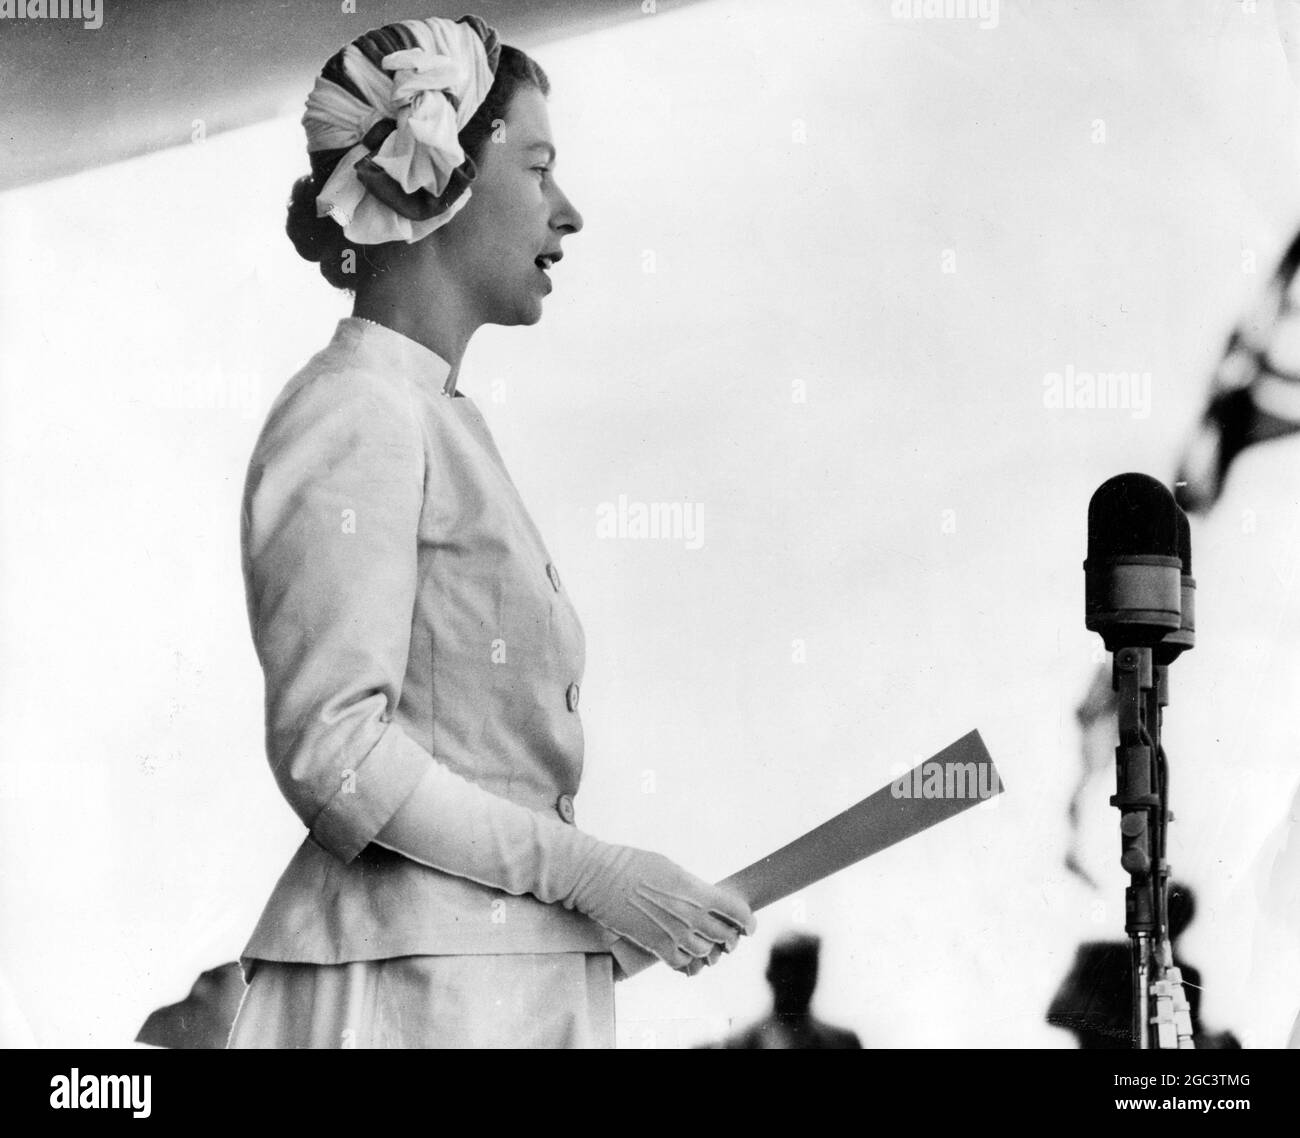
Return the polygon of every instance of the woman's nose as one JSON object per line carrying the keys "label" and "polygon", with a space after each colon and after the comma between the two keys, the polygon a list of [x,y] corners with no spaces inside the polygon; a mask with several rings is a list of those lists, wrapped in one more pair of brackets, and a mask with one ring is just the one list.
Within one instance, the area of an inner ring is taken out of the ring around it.
{"label": "woman's nose", "polygon": [[577,233],[583,228],[584,220],[581,214],[564,193],[556,187],[559,199],[553,215],[552,223],[553,227],[567,233]]}

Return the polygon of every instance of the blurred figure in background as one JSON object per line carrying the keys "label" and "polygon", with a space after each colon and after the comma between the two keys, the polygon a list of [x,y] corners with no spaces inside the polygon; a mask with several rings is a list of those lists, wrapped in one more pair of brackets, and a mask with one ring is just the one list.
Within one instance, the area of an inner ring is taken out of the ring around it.
{"label": "blurred figure in background", "polygon": [[1241,452],[1254,445],[1289,437],[1300,432],[1300,282],[1300,233],[1294,235],[1255,305],[1234,327],[1212,379],[1209,396],[1199,424],[1183,451],[1174,489],[1181,506],[1190,513],[1207,513],[1220,500],[1230,467]]}
{"label": "blurred figure in background", "polygon": [[862,1045],[856,1033],[819,1021],[810,1010],[818,976],[820,937],[807,934],[786,934],[777,940],[771,950],[766,976],[773,993],[773,1009],[769,1015],[742,1032],[725,1040],[720,1046],[725,1049],[860,1049]]}
{"label": "blurred figure in background", "polygon": [[[1085,943],[1079,947],[1073,969],[1056,994],[1047,1013],[1048,1023],[1072,1031],[1080,1049],[1129,1049],[1132,1045],[1131,1029],[1132,1009],[1130,946],[1127,941]],[[1237,1049],[1241,1045],[1231,1032],[1205,1034],[1200,1022],[1201,977],[1199,970],[1179,958],[1178,941],[1195,914],[1195,896],[1188,887],[1175,883],[1170,886],[1168,901],[1169,926],[1175,966],[1180,969],[1190,1012],[1196,1049]]]}
{"label": "blurred figure in background", "polygon": [[[1285,676],[1295,675],[1300,597],[1296,590],[1300,527],[1294,519],[1299,480],[1296,443],[1300,440],[1300,234],[1294,233],[1255,304],[1236,322],[1213,374],[1204,412],[1180,458],[1175,485],[1176,498],[1189,513],[1214,516],[1222,530],[1231,525],[1246,530],[1245,515],[1233,517],[1230,508],[1215,512],[1237,459],[1250,448],[1256,468],[1244,476],[1259,487],[1260,446],[1270,456],[1267,479],[1276,487],[1271,497],[1238,499],[1237,508],[1249,500],[1250,534],[1255,535],[1255,509],[1275,511],[1279,522],[1258,535],[1251,556],[1272,569],[1267,591],[1236,611],[1268,631],[1259,640],[1263,654],[1253,665],[1262,680],[1253,688],[1249,709],[1276,707],[1278,724],[1253,744],[1260,760],[1280,771],[1292,766],[1296,750],[1295,716]],[[1248,1030],[1247,1045],[1300,1046],[1300,984],[1295,980],[1300,935],[1300,784],[1290,783],[1290,808],[1278,817],[1257,848],[1240,888],[1238,904],[1254,922],[1250,960],[1244,963],[1253,1006],[1258,1010]],[[1295,81],[1300,79],[1297,9],[1287,10],[1288,33],[1280,37]],[[1265,673],[1280,680],[1281,701],[1260,698]],[[1286,1021],[1294,1021],[1288,1036],[1275,1034]]]}

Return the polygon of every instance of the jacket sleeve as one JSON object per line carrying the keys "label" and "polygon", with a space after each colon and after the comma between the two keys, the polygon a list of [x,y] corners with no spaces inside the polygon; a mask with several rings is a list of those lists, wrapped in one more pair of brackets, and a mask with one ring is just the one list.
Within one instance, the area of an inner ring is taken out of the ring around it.
{"label": "jacket sleeve", "polygon": [[250,463],[242,516],[243,564],[253,639],[265,675],[266,751],[279,787],[316,842],[346,864],[365,848],[419,783],[433,757],[392,722],[406,670],[417,584],[417,537],[425,484],[422,434],[406,383],[395,377],[352,372],[317,375],[287,392],[271,413]]}

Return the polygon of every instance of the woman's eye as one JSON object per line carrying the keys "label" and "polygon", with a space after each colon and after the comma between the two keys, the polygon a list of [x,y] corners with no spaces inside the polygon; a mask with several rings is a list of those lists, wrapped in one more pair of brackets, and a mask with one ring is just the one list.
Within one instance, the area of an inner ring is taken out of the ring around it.
{"label": "woman's eye", "polygon": [[544,174],[549,173],[549,166],[536,166],[531,169],[540,172]]}

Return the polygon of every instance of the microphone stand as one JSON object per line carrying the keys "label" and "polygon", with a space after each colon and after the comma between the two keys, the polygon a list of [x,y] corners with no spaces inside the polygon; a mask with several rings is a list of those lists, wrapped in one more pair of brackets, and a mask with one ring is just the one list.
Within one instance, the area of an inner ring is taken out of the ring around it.
{"label": "microphone stand", "polygon": [[1148,702],[1148,721],[1154,748],[1157,794],[1161,801],[1158,821],[1154,831],[1156,856],[1155,869],[1156,909],[1159,932],[1155,970],[1156,977],[1151,988],[1156,1004],[1155,1013],[1149,1020],[1156,1028],[1156,1046],[1162,1049],[1194,1049],[1190,1004],[1186,997],[1180,969],[1174,964],[1168,914],[1169,864],[1166,857],[1168,826],[1176,818],[1169,808],[1169,767],[1161,736],[1164,709],[1169,703],[1169,663],[1193,641],[1191,612],[1190,576],[1185,576],[1183,585],[1184,628],[1154,649],[1155,699]]}
{"label": "microphone stand", "polygon": [[1186,1049],[1192,1047],[1190,1009],[1183,990],[1180,970],[1173,965],[1167,906],[1169,867],[1166,857],[1167,827],[1169,821],[1167,764],[1161,742],[1162,710],[1168,703],[1168,664],[1154,662],[1152,647],[1118,647],[1113,656],[1113,685],[1118,695],[1117,792],[1109,801],[1121,811],[1122,866],[1131,878],[1125,894],[1126,930],[1131,940],[1132,1038],[1135,1049]]}
{"label": "microphone stand", "polygon": [[1153,964],[1152,941],[1160,931],[1158,852],[1156,830],[1164,812],[1155,771],[1156,744],[1149,728],[1158,715],[1151,647],[1121,647],[1113,654],[1113,684],[1118,696],[1117,792],[1109,801],[1121,811],[1122,866],[1131,878],[1125,894],[1126,930],[1131,940],[1132,1034],[1134,1048],[1151,1048],[1149,999]]}

